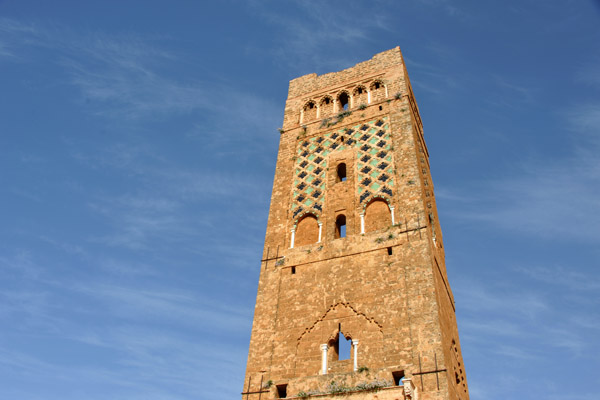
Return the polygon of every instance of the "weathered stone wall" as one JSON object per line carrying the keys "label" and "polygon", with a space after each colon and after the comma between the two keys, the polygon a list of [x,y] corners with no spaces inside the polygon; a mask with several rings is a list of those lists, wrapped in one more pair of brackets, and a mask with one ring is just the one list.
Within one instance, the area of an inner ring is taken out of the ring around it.
{"label": "weathered stone wall", "polygon": [[[421,121],[399,48],[394,48],[346,70],[319,76],[311,74],[290,81],[275,175],[244,387],[244,399],[274,398],[278,396],[277,386],[287,385],[287,397],[309,391],[313,384],[345,379],[353,382],[363,376],[354,371],[354,365],[367,367],[377,379],[391,379],[401,371],[413,379],[421,399],[469,399],[454,312],[454,302],[446,274],[441,231],[439,226]],[[347,398],[366,399],[404,399],[400,386],[375,393],[358,391]],[[341,330],[346,337],[358,342],[349,360],[337,360],[336,344]],[[346,221],[346,237],[336,238],[336,219],[343,215]],[[322,376],[322,345],[326,345],[327,374]],[[338,166],[343,163],[347,167],[345,180],[339,179]],[[269,380],[275,384],[269,390],[260,386]],[[320,223],[321,239],[317,243]]]}

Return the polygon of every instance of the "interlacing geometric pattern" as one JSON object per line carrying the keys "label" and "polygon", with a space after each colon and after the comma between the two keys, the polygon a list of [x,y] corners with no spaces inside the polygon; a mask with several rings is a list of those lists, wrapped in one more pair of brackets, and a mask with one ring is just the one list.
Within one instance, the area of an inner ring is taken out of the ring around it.
{"label": "interlacing geometric pattern", "polygon": [[394,185],[394,167],[391,149],[392,145],[387,117],[383,117],[349,128],[343,128],[303,140],[298,147],[296,163],[292,208],[294,220],[306,213],[313,213],[318,216],[323,212],[327,162],[327,155],[333,152],[353,147],[357,148],[358,193],[361,204],[374,196],[381,196],[389,199],[393,194],[392,189]]}

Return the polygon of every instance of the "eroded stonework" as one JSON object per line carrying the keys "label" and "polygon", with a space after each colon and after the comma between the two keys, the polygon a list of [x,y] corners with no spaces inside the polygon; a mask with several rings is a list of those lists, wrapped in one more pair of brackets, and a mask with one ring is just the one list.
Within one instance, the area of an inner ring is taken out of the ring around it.
{"label": "eroded stonework", "polygon": [[346,70],[319,76],[310,74],[291,81],[285,111],[267,229],[242,399],[302,398],[389,399],[469,399],[468,391],[456,324],[454,302],[446,274],[442,235],[439,225],[421,120],[399,48],[394,48]]}

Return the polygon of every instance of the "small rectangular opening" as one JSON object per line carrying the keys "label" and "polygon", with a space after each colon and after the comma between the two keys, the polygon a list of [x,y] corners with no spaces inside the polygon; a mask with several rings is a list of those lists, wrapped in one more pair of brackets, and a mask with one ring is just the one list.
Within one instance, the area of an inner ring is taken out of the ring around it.
{"label": "small rectangular opening", "polygon": [[388,247],[387,249],[387,253],[388,255],[392,255],[393,253],[392,247]]}
{"label": "small rectangular opening", "polygon": [[381,111],[382,110],[382,106],[379,106],[379,110]]}
{"label": "small rectangular opening", "polygon": [[394,381],[394,384],[397,386],[403,385],[402,379],[404,378],[404,372],[403,370],[401,371],[393,371],[392,373]]}
{"label": "small rectangular opening", "polygon": [[291,274],[295,274],[296,272],[296,268],[297,267],[293,266],[291,268]]}
{"label": "small rectangular opening", "polygon": [[287,384],[283,384],[279,385],[276,385],[278,398],[286,398],[287,396]]}

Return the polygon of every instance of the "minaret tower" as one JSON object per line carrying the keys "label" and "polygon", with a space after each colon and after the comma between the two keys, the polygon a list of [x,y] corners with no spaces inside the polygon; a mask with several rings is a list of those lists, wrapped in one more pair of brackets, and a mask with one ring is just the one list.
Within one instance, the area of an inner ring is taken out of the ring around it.
{"label": "minaret tower", "polygon": [[421,120],[400,49],[394,48],[343,71],[321,75],[311,74],[291,80],[284,116],[262,261],[242,400],[257,400],[279,398],[335,398],[344,392],[344,399],[452,399],[469,400],[468,390],[456,323],[454,299],[447,279],[443,244]]}

